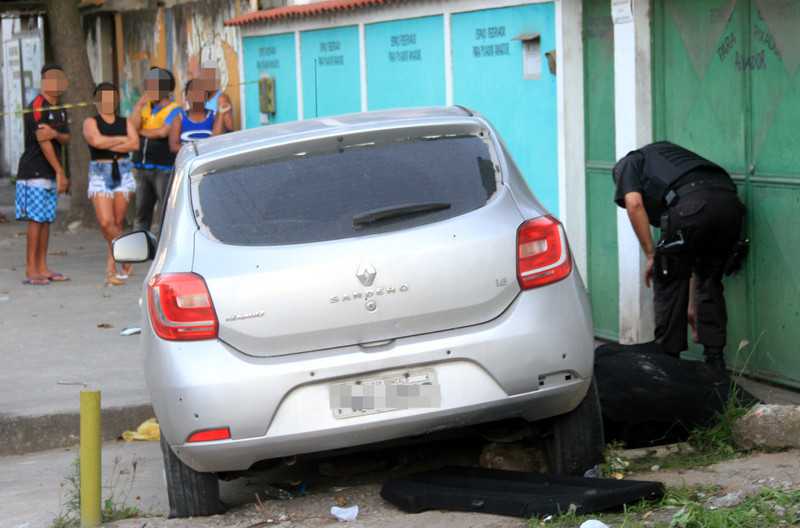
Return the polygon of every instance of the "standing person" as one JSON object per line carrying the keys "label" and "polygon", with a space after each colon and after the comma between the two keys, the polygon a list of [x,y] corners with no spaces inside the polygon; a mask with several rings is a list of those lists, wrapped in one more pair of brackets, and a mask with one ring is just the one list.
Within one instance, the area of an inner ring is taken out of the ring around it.
{"label": "standing person", "polygon": [[104,82],[97,85],[94,91],[94,96],[97,114],[86,119],[83,124],[83,134],[90,151],[89,178],[88,195],[94,206],[97,219],[104,237],[108,243],[108,252],[106,262],[106,283],[114,286],[123,285],[133,269],[130,264],[123,266],[122,274],[118,274],[111,247],[112,241],[122,233],[122,227],[127,211],[130,198],[136,187],[128,154],[139,149],[139,137],[132,123],[118,113],[119,95],[118,89],[112,83]]}
{"label": "standing person", "polygon": [[28,221],[27,232],[26,268],[24,284],[40,286],[68,280],[63,274],[50,270],[46,261],[48,250],[50,225],[55,219],[58,194],[65,194],[70,186],[61,162],[61,147],[69,142],[70,136],[66,110],[50,108],[58,105],[61,96],[67,88],[68,82],[61,66],[54,64],[47,64],[42,67],[41,93],[34,98],[24,118],[25,149],[19,161],[18,173],[15,192],[15,215],[18,221]]}
{"label": "standing person", "polygon": [[206,104],[210,95],[208,91],[200,88],[200,81],[193,79],[187,82],[185,88],[185,97],[189,105],[189,110],[181,110],[177,118],[173,120],[169,136],[170,149],[173,153],[177,153],[183,143],[194,140],[203,139],[220,134],[222,127],[222,121],[215,112],[206,108]]}
{"label": "standing person", "polygon": [[230,99],[221,89],[218,73],[216,67],[212,64],[204,64],[200,69],[197,77],[200,87],[208,91],[210,95],[205,107],[221,116],[222,121],[221,133],[226,133],[234,130],[232,106]]}
{"label": "standing person", "polygon": [[134,106],[129,119],[140,136],[140,149],[134,154],[134,163],[137,180],[135,229],[151,230],[155,206],[160,202],[162,209],[167,186],[174,162],[174,154],[170,151],[168,137],[172,122],[180,112],[180,108],[171,98],[176,85],[172,72],[153,66],[145,77],[145,92]]}
{"label": "standing person", "polygon": [[[667,142],[657,142],[631,152],[615,165],[613,175],[616,187],[615,202],[626,209],[631,223],[647,259],[645,281],[648,287],[653,279],[655,312],[655,337],[667,354],[677,356],[688,348],[687,334],[690,282],[694,282],[695,309],[694,314],[699,343],[703,344],[706,363],[716,369],[725,371],[724,350],[726,343],[727,314],[723,292],[722,277],[740,238],[745,210],[737,195],[735,185],[726,171],[714,163],[680,146]],[[652,239],[650,225],[662,229],[661,239],[656,246]]]}

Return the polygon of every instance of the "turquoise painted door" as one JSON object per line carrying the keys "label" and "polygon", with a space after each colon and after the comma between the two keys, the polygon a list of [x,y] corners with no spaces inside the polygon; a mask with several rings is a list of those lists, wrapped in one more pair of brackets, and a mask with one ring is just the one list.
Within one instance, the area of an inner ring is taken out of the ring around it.
{"label": "turquoise painted door", "polygon": [[[253,128],[269,123],[297,120],[297,89],[294,33],[275,35],[243,38],[243,54],[246,112],[244,128]],[[259,106],[259,93],[258,80],[265,75],[271,76],[275,82],[276,112],[273,116],[262,115]]]}
{"label": "turquoise painted door", "polygon": [[354,26],[320,30],[301,32],[302,75],[303,79],[303,106],[305,119],[356,112],[361,110],[360,81],[359,43],[358,28]]}
{"label": "turquoise painted door", "polygon": [[547,52],[555,50],[554,21],[555,15],[553,2],[513,7],[492,9],[456,14],[452,18],[452,45],[454,102],[475,110],[489,119],[501,134],[534,193],[552,213],[558,215],[556,79],[548,66]]}
{"label": "turquoise painted door", "polygon": [[590,294],[596,336],[616,340],[618,336],[619,322],[619,292],[616,206],[613,202],[614,185],[612,179],[612,169],[615,162],[614,79],[614,58],[613,29],[609,0],[583,0],[584,78],[585,96],[586,180],[588,256],[587,286]]}
{"label": "turquoise painted door", "polygon": [[429,17],[394,21],[367,25],[365,31],[367,66],[368,104],[369,110],[403,107],[446,105],[444,58],[443,16]]}

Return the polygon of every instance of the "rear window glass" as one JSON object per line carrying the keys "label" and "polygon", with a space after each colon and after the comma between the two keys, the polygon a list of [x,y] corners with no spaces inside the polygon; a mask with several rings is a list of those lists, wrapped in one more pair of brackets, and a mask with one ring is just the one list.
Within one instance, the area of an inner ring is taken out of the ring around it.
{"label": "rear window glass", "polygon": [[[331,152],[303,153],[250,166],[220,170],[201,176],[194,186],[194,199],[200,210],[199,223],[205,232],[222,243],[234,245],[285,245],[343,239],[408,228],[445,220],[482,207],[495,192],[497,184],[495,169],[487,142],[478,136],[444,136],[344,147]],[[431,210],[409,214],[405,213],[367,222],[359,221],[371,212],[401,209],[405,206],[437,204]]]}

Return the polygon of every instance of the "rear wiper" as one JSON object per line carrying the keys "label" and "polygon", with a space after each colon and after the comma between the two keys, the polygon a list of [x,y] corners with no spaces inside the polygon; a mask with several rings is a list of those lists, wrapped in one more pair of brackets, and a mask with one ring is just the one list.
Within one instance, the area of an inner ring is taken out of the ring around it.
{"label": "rear wiper", "polygon": [[417,203],[403,204],[379,208],[355,215],[352,220],[354,227],[362,226],[379,222],[384,220],[417,214],[449,209],[452,204],[444,202],[421,202]]}

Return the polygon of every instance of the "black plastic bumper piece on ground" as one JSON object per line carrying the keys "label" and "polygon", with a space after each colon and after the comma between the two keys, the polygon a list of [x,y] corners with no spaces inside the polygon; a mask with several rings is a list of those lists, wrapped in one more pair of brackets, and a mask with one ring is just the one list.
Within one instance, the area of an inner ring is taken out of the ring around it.
{"label": "black plastic bumper piece on ground", "polygon": [[664,488],[661,483],[650,482],[570,477],[554,477],[542,474],[464,467],[450,467],[435,471],[427,472],[387,481],[382,487],[381,496],[405,512],[416,513],[428,510],[445,510],[486,513],[527,518],[564,513],[574,504],[579,515],[614,509],[643,500],[658,500],[664,495]]}

